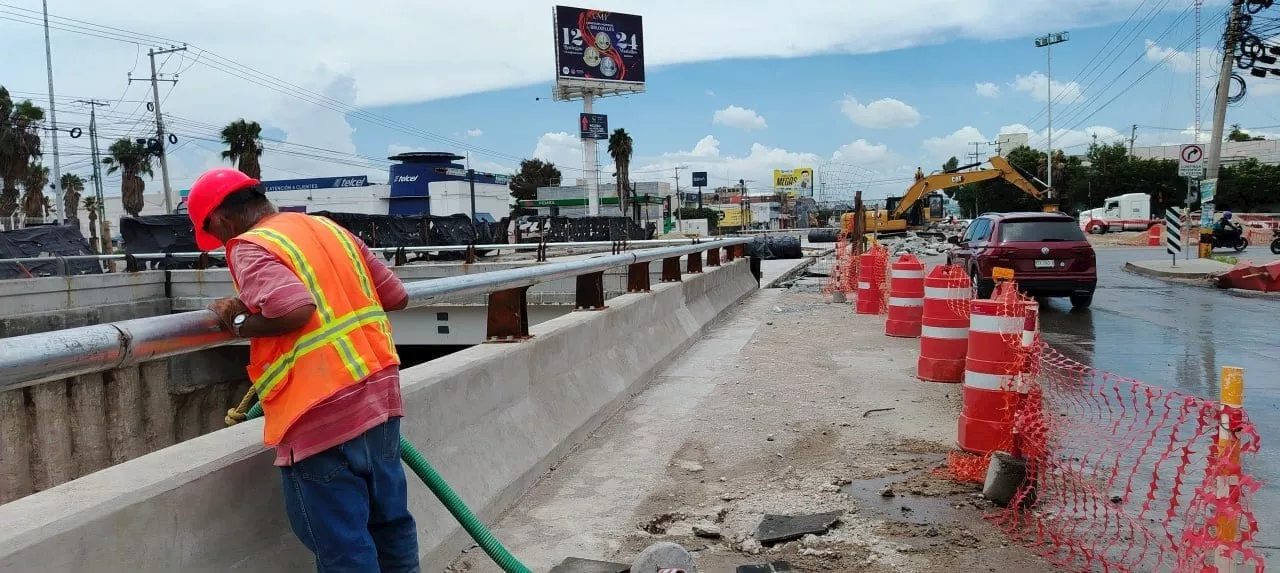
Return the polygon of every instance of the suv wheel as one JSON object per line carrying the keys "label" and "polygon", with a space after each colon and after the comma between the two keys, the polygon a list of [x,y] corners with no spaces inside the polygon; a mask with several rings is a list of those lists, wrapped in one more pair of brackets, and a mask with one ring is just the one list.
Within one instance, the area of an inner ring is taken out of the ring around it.
{"label": "suv wheel", "polygon": [[989,299],[994,289],[994,284],[989,286],[984,285],[976,268],[970,270],[971,287],[972,299]]}
{"label": "suv wheel", "polygon": [[1086,294],[1077,294],[1069,296],[1073,308],[1078,309],[1086,309],[1090,307],[1093,297],[1093,293]]}

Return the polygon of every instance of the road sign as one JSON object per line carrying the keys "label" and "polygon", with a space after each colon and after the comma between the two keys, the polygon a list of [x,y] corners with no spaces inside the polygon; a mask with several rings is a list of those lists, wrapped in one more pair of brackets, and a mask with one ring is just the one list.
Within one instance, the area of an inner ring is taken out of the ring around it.
{"label": "road sign", "polygon": [[580,113],[580,138],[602,140],[609,138],[609,134],[607,116],[603,114]]}
{"label": "road sign", "polygon": [[1167,251],[1173,258],[1174,264],[1176,265],[1177,256],[1182,250],[1181,240],[1182,210],[1177,207],[1169,207],[1166,212],[1165,221],[1165,240]]}
{"label": "road sign", "polygon": [[707,172],[692,172],[692,187],[706,187],[708,182],[708,176]]}
{"label": "road sign", "polygon": [[1198,144],[1187,144],[1181,146],[1180,150],[1179,165],[1179,174],[1182,176],[1196,178],[1203,176],[1203,172],[1205,157],[1205,151],[1202,145]]}

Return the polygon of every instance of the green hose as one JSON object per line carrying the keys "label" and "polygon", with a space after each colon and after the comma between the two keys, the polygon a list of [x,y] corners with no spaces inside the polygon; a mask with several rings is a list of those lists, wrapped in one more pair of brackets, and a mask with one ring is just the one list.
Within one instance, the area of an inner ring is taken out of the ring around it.
{"label": "green hose", "polygon": [[[443,478],[434,469],[420,452],[402,435],[400,439],[400,454],[403,461],[427,486],[483,550],[507,573],[531,573],[530,569],[514,557],[493,535],[481,521],[477,518]],[[256,403],[246,414],[247,419],[252,419],[262,416],[263,411],[260,403]]]}

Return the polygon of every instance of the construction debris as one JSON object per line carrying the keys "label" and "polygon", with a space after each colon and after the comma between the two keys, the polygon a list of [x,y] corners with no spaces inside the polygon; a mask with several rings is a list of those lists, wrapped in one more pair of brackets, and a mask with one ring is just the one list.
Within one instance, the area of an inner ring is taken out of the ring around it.
{"label": "construction debris", "polygon": [[769,545],[799,539],[806,534],[823,534],[833,525],[838,522],[843,512],[837,511],[808,515],[787,516],[770,514],[765,515],[755,534],[755,538],[763,545]]}
{"label": "construction debris", "polygon": [[940,233],[919,233],[910,230],[904,235],[879,238],[879,242],[886,247],[891,254],[895,256],[910,254],[918,256],[931,256],[938,255],[946,251],[949,246],[945,239],[948,234]]}

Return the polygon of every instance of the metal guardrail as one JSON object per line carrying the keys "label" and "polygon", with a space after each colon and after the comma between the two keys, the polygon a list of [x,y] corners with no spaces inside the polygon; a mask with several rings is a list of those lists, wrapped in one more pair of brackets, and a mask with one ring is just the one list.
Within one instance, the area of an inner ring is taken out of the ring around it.
{"label": "metal guardrail", "polygon": [[[680,257],[687,257],[687,273],[702,272],[703,252],[707,252],[707,266],[719,266],[723,248],[726,260],[746,256],[745,245],[751,240],[743,238],[728,238],[678,246],[606,255],[587,259],[406,283],[410,309],[447,296],[489,294],[487,338],[491,341],[516,341],[529,338],[526,291],[535,284],[576,277],[576,308],[594,311],[605,308],[604,271],[623,266],[628,266],[628,292],[646,292],[650,290],[649,262],[663,260],[661,279],[664,283],[681,281]],[[201,310],[0,339],[0,392],[94,372],[110,370],[166,357],[221,346],[234,341],[211,310]]]}
{"label": "metal guardrail", "polygon": [[[525,251],[555,248],[595,248],[614,247],[621,245],[628,247],[652,247],[696,244],[700,239],[657,239],[649,240],[560,242],[556,243],[528,243],[426,246],[400,247],[384,247],[370,248],[371,252],[382,254],[392,254],[397,252],[414,253],[484,251],[498,250]],[[131,257],[138,260],[156,260],[168,258],[198,258],[202,256],[224,257],[226,253],[222,250],[204,252],[150,253],[83,255],[7,258],[0,258],[0,264],[8,263],[12,264],[65,261],[124,261]]]}

